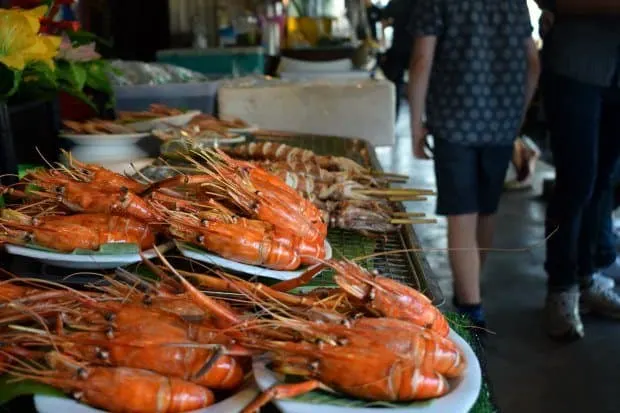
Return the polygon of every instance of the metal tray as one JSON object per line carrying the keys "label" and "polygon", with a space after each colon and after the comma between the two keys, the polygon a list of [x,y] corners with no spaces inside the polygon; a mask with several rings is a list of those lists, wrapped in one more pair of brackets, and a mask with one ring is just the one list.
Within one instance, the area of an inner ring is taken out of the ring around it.
{"label": "metal tray", "polygon": [[[374,253],[395,252],[371,258],[372,266],[383,274],[421,291],[431,299],[436,307],[446,302],[431,269],[421,250],[421,245],[412,225],[404,225],[398,232],[381,234],[377,240],[375,250],[368,253]],[[351,158],[367,168],[382,172],[382,168],[371,145],[364,140],[339,137],[303,134],[261,130],[253,134],[256,141],[267,141],[278,142],[312,150],[319,155],[331,155]],[[405,212],[405,206],[401,203],[397,203],[398,210]],[[342,241],[351,242],[354,238]]]}

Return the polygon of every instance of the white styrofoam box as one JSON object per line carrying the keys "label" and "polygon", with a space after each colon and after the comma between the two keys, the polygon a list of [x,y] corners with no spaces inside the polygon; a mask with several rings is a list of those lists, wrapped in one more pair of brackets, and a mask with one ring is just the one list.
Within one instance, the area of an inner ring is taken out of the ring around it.
{"label": "white styrofoam box", "polygon": [[339,136],[364,139],[376,146],[390,145],[394,144],[395,106],[395,89],[392,83],[384,80],[356,80],[331,78],[333,79],[288,81],[232,83],[221,86],[218,95],[219,112],[221,116],[237,117],[266,129],[324,135]]}
{"label": "white styrofoam box", "polygon": [[353,63],[351,59],[343,59],[321,62],[307,61],[282,57],[279,64],[279,71],[282,72],[345,72],[353,70]]}
{"label": "white styrofoam box", "polygon": [[323,80],[327,79],[358,80],[363,80],[370,79],[370,74],[368,71],[360,70],[350,70],[352,71],[340,72],[314,72],[310,71],[306,72],[280,72],[280,78],[288,80]]}

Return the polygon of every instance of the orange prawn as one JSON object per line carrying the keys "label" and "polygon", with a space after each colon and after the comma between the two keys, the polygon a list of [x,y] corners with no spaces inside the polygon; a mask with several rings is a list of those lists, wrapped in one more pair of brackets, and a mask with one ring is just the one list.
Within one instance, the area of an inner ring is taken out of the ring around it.
{"label": "orange prawn", "polygon": [[153,372],[131,368],[83,367],[68,357],[55,353],[49,353],[48,362],[52,367],[52,371],[33,370],[22,367],[13,367],[9,369],[16,378],[30,379],[53,386],[73,395],[79,400],[89,405],[112,412],[125,413],[181,413],[211,406],[215,400],[214,394],[207,388],[181,379],[165,377]]}
{"label": "orange prawn", "polygon": [[315,345],[307,343],[292,343],[264,342],[251,345],[272,353],[274,370],[286,374],[309,378],[309,381],[295,384],[276,385],[259,396],[242,411],[246,413],[254,413],[272,400],[295,397],[322,388],[329,388],[341,393],[366,400],[402,402],[436,398],[446,394],[450,389],[449,383],[441,374],[427,371],[417,367],[412,363],[382,348],[347,348],[345,352],[340,347]]}
{"label": "orange prawn", "polygon": [[4,237],[7,242],[20,243],[31,241],[41,246],[64,252],[71,252],[77,249],[92,250],[98,250],[103,244],[116,243],[131,243],[139,245],[143,249],[149,249],[155,244],[155,236],[148,225],[129,218],[100,214],[86,214],[67,217],[62,216],[38,218],[33,220],[31,225],[26,225],[5,220],[0,222],[5,229]]}

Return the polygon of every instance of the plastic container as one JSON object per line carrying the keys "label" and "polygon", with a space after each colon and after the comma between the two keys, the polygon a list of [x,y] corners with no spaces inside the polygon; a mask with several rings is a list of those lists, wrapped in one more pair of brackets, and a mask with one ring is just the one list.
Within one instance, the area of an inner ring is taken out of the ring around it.
{"label": "plastic container", "polygon": [[178,84],[154,85],[119,86],[115,87],[116,101],[116,111],[136,111],[147,110],[151,104],[156,103],[164,104],[171,107],[192,110],[199,110],[206,114],[214,114],[216,106],[216,98],[219,82],[215,81],[211,82]]}
{"label": "plastic container", "polygon": [[220,76],[241,75],[264,73],[265,67],[264,51],[262,47],[246,47],[242,48],[233,47],[229,48],[213,48],[201,50],[191,49],[180,49],[162,50],[157,53],[157,61],[187,68],[203,74]]}

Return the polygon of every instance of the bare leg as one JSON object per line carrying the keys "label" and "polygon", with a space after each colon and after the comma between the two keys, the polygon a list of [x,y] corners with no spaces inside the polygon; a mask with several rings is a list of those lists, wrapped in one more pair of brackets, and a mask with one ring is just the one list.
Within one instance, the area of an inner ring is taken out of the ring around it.
{"label": "bare leg", "polygon": [[488,250],[492,248],[494,232],[495,231],[496,215],[479,215],[477,221],[477,242],[479,250],[480,263],[481,273],[482,271],[488,254]]}
{"label": "bare leg", "polygon": [[477,235],[478,218],[478,214],[468,214],[448,217],[448,238],[449,258],[454,279],[455,295],[460,304],[469,305],[479,304],[481,302],[480,285],[480,257],[478,249]]}

